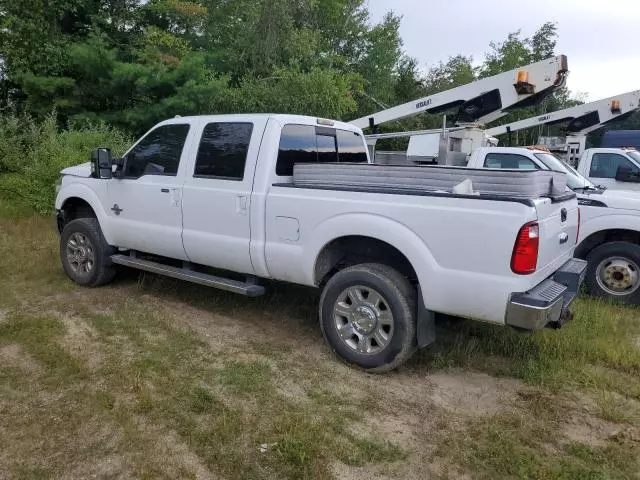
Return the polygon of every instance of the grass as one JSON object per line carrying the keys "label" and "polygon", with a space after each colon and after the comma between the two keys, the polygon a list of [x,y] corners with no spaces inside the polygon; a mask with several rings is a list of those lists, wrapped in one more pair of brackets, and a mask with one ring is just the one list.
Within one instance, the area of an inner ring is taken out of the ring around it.
{"label": "grass", "polygon": [[507,329],[458,320],[443,320],[438,330],[438,344],[418,354],[403,370],[383,376],[370,376],[341,365],[324,346],[316,318],[317,291],[276,284],[269,286],[269,295],[252,300],[135,272],[123,272],[113,285],[94,290],[83,289],[68,281],[59,267],[56,236],[50,219],[30,214],[28,210],[0,201],[0,478],[114,477],[167,478],[299,478],[320,479],[342,477],[448,478],[466,474],[474,478],[638,478],[640,442],[640,311],[585,298],[576,303],[576,319],[562,330],[523,335]]}

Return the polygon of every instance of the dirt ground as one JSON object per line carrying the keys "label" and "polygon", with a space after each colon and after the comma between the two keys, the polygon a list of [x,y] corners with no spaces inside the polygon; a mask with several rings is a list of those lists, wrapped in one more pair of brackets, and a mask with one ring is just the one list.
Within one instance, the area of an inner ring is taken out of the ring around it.
{"label": "dirt ground", "polygon": [[385,375],[369,375],[342,364],[325,344],[317,324],[317,291],[271,283],[264,298],[248,299],[131,271],[122,271],[112,285],[96,290],[81,289],[66,279],[58,264],[56,238],[45,218],[0,218],[0,478],[342,478],[346,479],[427,478],[640,478],[640,318],[639,311],[583,298],[576,307],[576,320],[565,329],[524,336],[503,328],[444,318],[438,326],[438,344],[418,353],[405,367]]}

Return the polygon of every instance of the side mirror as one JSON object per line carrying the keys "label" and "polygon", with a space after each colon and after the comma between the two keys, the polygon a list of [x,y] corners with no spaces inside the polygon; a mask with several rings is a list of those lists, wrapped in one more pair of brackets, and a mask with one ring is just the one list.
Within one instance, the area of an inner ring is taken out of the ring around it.
{"label": "side mirror", "polygon": [[107,148],[97,148],[92,152],[91,159],[91,171],[93,177],[103,179],[112,179],[112,157],[111,150]]}
{"label": "side mirror", "polygon": [[640,175],[633,171],[631,167],[620,165],[617,170],[615,177],[616,181],[625,182],[631,182],[640,183]]}

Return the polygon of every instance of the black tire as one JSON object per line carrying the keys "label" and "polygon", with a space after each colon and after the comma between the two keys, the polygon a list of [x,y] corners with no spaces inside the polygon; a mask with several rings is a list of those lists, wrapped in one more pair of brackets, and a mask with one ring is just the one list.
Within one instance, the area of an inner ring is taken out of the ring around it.
{"label": "black tire", "polygon": [[[64,227],[60,239],[60,256],[62,265],[65,272],[73,281],[83,286],[96,287],[109,283],[115,275],[115,269],[109,257],[115,252],[115,248],[108,245],[102,233],[97,218],[80,218],[70,222]],[[76,257],[70,251],[82,250]],[[87,259],[91,260],[91,267],[87,267]],[[73,239],[72,244],[78,246],[73,248],[69,242]],[[77,242],[79,238],[84,239],[82,243]]]}
{"label": "black tire", "polygon": [[[321,329],[327,342],[338,356],[346,362],[357,366],[369,372],[385,372],[395,369],[407,360],[416,350],[416,322],[417,300],[416,291],[404,276],[392,268],[382,264],[361,264],[346,268],[335,274],[326,284],[321,295],[319,312]],[[343,321],[350,322],[346,318],[334,313],[334,306],[349,287],[358,287],[370,288],[381,296],[383,301],[379,306],[386,305],[384,310],[389,309],[392,315],[393,329],[385,347],[375,344],[375,338],[369,346],[375,351],[368,353],[357,352],[353,345],[349,346],[348,341],[355,343],[360,337],[354,333],[351,340],[343,340],[338,330],[337,322]]]}
{"label": "black tire", "polygon": [[[601,286],[598,280],[598,269],[601,264],[608,259],[618,258],[628,261],[630,271],[636,270],[640,265],[640,246],[632,243],[620,241],[603,244],[593,249],[588,255],[586,259],[588,263],[585,281],[588,293],[594,296],[609,299],[631,305],[636,305],[640,304],[640,286],[636,283],[636,287],[629,288],[630,292],[627,295],[622,292],[618,294],[614,294],[608,291]],[[640,279],[640,271],[636,271],[634,275]]]}

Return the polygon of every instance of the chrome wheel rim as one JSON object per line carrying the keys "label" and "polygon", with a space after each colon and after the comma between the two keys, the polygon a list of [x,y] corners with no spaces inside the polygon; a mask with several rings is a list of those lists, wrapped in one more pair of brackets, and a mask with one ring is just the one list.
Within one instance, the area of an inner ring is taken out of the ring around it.
{"label": "chrome wheel rim", "polygon": [[640,270],[636,263],[627,258],[621,257],[610,257],[601,261],[596,270],[596,276],[599,286],[610,295],[622,296],[631,294],[638,290],[640,286]]}
{"label": "chrome wheel rim", "polygon": [[372,288],[363,286],[351,286],[342,291],[335,302],[333,310],[334,325],[341,341],[350,349],[360,354],[367,355],[374,355],[385,349],[389,344],[392,338],[394,330],[394,319],[388,302],[379,292]]}
{"label": "chrome wheel rim", "polygon": [[90,274],[95,265],[95,252],[92,244],[89,238],[81,233],[77,232],[72,234],[67,243],[66,253],[69,266],[76,274],[84,276]]}

